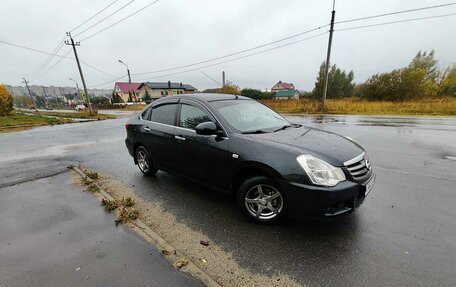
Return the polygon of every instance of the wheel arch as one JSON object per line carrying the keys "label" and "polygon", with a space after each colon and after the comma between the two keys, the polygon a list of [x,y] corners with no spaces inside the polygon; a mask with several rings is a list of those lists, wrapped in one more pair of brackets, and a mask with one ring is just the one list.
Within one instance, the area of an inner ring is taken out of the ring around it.
{"label": "wheel arch", "polygon": [[255,176],[264,176],[270,178],[275,181],[276,181],[279,186],[279,179],[283,178],[280,173],[271,167],[261,163],[257,162],[250,162],[245,164],[234,173],[231,185],[231,192],[234,196],[236,194],[240,186],[247,178]]}

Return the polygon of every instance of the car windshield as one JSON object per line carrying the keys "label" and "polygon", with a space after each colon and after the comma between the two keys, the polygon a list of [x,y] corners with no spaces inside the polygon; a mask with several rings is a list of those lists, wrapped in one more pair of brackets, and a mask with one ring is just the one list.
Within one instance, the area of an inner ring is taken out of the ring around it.
{"label": "car windshield", "polygon": [[277,113],[258,102],[253,100],[228,100],[224,101],[216,101],[211,103],[214,108],[219,112],[230,126],[241,133],[264,133],[276,131],[278,129],[286,128],[291,125],[287,120]]}

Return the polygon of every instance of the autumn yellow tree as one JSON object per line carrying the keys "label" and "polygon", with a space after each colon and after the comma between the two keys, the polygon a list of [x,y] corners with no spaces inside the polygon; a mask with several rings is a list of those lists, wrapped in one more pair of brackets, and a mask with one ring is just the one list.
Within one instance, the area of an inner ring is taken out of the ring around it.
{"label": "autumn yellow tree", "polygon": [[10,114],[13,110],[13,100],[11,95],[4,85],[2,84],[0,84],[0,116],[6,116]]}
{"label": "autumn yellow tree", "polygon": [[240,95],[241,91],[239,87],[231,82],[228,81],[223,87],[218,89],[217,92],[218,93],[225,94],[229,94]]}

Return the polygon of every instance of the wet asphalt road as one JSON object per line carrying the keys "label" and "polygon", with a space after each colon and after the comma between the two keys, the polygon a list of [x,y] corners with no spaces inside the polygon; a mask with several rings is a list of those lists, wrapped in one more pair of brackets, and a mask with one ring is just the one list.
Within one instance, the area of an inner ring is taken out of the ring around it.
{"label": "wet asphalt road", "polygon": [[62,170],[60,174],[7,187],[0,188],[0,286],[151,286],[203,286],[188,274],[180,273],[151,245],[122,224],[116,227],[114,223],[115,216],[104,211],[92,194],[82,192],[82,187],[74,185],[69,170]]}
{"label": "wet asphalt road", "polygon": [[124,146],[124,119],[40,128],[22,132],[0,135],[0,164],[1,186],[18,180],[33,179],[37,173],[54,173],[69,163],[78,163],[113,176],[134,189],[143,198],[153,201],[159,201],[181,221],[209,236],[211,240],[233,254],[235,259],[243,266],[262,273],[282,272],[290,275],[303,284],[349,286],[358,285],[436,285],[455,286],[456,279],[456,161],[451,159],[456,155],[456,119],[436,118],[432,119],[331,116],[294,117],[290,116],[290,120],[351,137],[365,147],[377,172],[377,183],[362,207],[354,214],[333,222],[306,221],[302,222],[288,221],[276,226],[264,226],[250,223],[240,214],[228,195],[213,191],[160,171],[155,178],[146,178],[140,174]]}

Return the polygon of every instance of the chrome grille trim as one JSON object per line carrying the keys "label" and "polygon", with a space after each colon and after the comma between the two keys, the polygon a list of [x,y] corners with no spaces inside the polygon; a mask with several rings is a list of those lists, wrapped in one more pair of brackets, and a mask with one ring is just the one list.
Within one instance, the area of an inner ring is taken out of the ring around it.
{"label": "chrome grille trim", "polygon": [[361,179],[366,176],[369,172],[369,170],[367,166],[366,165],[366,157],[365,159],[366,154],[364,151],[363,153],[356,157],[348,161],[344,162],[344,164],[354,179],[357,180]]}
{"label": "chrome grille trim", "polygon": [[355,170],[357,170],[361,168],[366,166],[365,161],[361,161],[361,162],[360,164],[349,168],[350,171]]}
{"label": "chrome grille trim", "polygon": [[344,163],[345,166],[352,165],[354,163],[360,162],[365,156],[366,153],[364,152],[362,153],[356,157],[352,159],[345,162]]}

